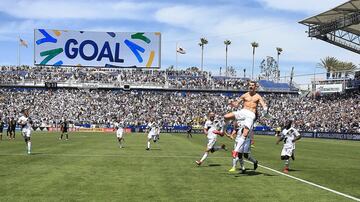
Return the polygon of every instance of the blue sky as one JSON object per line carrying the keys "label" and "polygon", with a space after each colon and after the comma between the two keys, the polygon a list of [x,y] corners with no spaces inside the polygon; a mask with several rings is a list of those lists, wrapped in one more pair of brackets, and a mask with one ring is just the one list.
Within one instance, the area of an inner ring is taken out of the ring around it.
{"label": "blue sky", "polygon": [[[256,51],[255,73],[259,72],[259,64],[267,55],[276,58],[276,47],[280,47],[284,50],[280,58],[280,68],[282,76],[289,75],[291,67],[295,66],[295,74],[314,73],[315,66],[321,59],[327,56],[334,56],[341,60],[354,62],[356,64],[360,64],[360,57],[356,54],[318,40],[307,38],[306,27],[297,22],[301,20],[332,8],[347,1],[345,0],[317,0],[315,4],[313,0],[240,0],[225,0],[209,1],[191,0],[123,1],[69,0],[61,1],[39,0],[0,0],[0,65],[17,65],[17,37],[24,39],[29,43],[29,48],[21,48],[21,63],[31,65],[33,61],[33,29],[38,28],[75,30],[125,32],[140,31],[158,31],[162,33],[162,69],[175,64],[175,48],[177,43],[187,50],[187,54],[178,56],[178,67],[200,66],[201,49],[198,45],[199,39],[204,36],[210,43],[205,47],[204,58],[204,69],[218,74],[220,66],[225,67],[225,48],[223,41],[229,38],[232,42],[229,48],[228,64],[235,67],[239,73],[246,67],[248,76],[251,71],[252,61],[252,49],[250,44],[253,40],[259,43],[259,47]],[[308,79],[301,77],[294,79],[299,83],[307,83]],[[316,72],[322,72],[318,68]]]}

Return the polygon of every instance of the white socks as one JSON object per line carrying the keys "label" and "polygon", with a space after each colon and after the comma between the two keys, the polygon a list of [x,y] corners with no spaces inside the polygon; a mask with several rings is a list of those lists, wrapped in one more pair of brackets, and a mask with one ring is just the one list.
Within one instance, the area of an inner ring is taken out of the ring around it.
{"label": "white socks", "polygon": [[285,160],[285,167],[289,167],[290,162],[289,158],[288,160]]}
{"label": "white socks", "polygon": [[207,158],[208,154],[208,152],[205,152],[203,156],[200,161],[201,162],[202,162]]}
{"label": "white socks", "polygon": [[240,165],[242,169],[244,166],[244,161],[242,157],[240,160],[239,158]]}
{"label": "white socks", "polygon": [[232,161],[233,165],[233,168],[235,168],[237,163],[239,159],[238,157],[234,158],[233,159],[233,163]]}
{"label": "white socks", "polygon": [[29,140],[27,143],[27,150],[29,154],[31,151],[31,142]]}

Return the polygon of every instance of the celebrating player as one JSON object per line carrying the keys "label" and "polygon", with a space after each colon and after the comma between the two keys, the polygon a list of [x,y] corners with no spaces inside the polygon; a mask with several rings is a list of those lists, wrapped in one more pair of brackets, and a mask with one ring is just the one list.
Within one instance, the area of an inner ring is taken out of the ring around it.
{"label": "celebrating player", "polygon": [[205,122],[204,128],[203,130],[208,139],[208,143],[203,156],[200,161],[196,161],[196,164],[199,166],[203,163],[208,156],[209,152],[213,153],[214,152],[219,150],[222,149],[226,150],[226,148],[224,144],[223,144],[220,146],[215,146],[215,144],[217,140],[217,135],[219,135],[223,136],[223,132],[219,131],[221,130],[221,124],[219,120],[215,120],[215,114],[212,112],[210,112],[208,116],[209,119]]}
{"label": "celebrating player", "polygon": [[152,139],[155,143],[157,140],[157,136],[156,138],[157,132],[157,126],[153,119],[150,119],[150,121],[147,126],[147,128],[149,131],[147,139],[147,146],[146,150],[150,150],[151,143],[150,143]]}
{"label": "celebrating player", "polygon": [[117,123],[115,123],[116,136],[119,144],[120,149],[121,148],[123,147],[122,145],[123,140],[124,142],[123,134],[124,132],[123,127],[123,123],[119,122]]}
{"label": "celebrating player", "polygon": [[232,106],[237,108],[242,100],[243,104],[243,108],[241,110],[229,113],[224,116],[225,122],[225,127],[224,125],[225,131],[227,127],[226,125],[229,121],[234,120],[238,121],[237,122],[241,121],[244,126],[243,130],[242,135],[239,139],[238,143],[240,148],[243,144],[244,144],[245,140],[249,134],[249,131],[252,129],[254,121],[256,117],[257,116],[255,116],[258,104],[260,103],[264,111],[263,112],[264,116],[267,112],[267,106],[262,97],[257,93],[256,92],[257,86],[255,81],[251,81],[249,84],[249,92],[246,93],[241,96],[240,96],[239,100],[231,102]]}
{"label": "celebrating player", "polygon": [[66,140],[68,140],[68,133],[69,123],[65,118],[64,120],[61,124],[61,132],[62,132],[60,137],[59,140],[62,140],[64,133],[66,136]]}
{"label": "celebrating player", "polygon": [[23,109],[22,111],[23,115],[19,118],[18,123],[21,127],[22,134],[24,138],[26,145],[27,153],[30,154],[31,154],[31,124],[32,122],[30,118],[29,117],[29,110],[27,109]]}
{"label": "celebrating player", "polygon": [[283,150],[282,148],[281,155],[281,160],[284,160],[285,162],[285,166],[283,170],[284,173],[288,173],[289,169],[290,161],[290,156],[294,161],[295,159],[294,155],[295,149],[295,142],[299,140],[301,138],[301,134],[294,128],[292,126],[292,120],[288,120],[285,125],[285,127],[282,131],[280,135],[277,140],[276,144],[279,144],[280,141],[284,141]]}
{"label": "celebrating player", "polygon": [[228,171],[231,172],[235,172],[236,170],[236,165],[238,161],[240,162],[241,170],[242,173],[245,173],[245,170],[243,157],[244,157],[253,163],[254,167],[254,170],[256,170],[258,166],[258,161],[254,158],[251,155],[251,139],[250,135],[247,136],[243,145],[241,146],[240,147],[239,142],[242,136],[242,130],[245,128],[240,123],[236,122],[235,121],[234,128],[230,137],[235,140],[234,149],[232,153],[233,158],[233,162],[232,168]]}

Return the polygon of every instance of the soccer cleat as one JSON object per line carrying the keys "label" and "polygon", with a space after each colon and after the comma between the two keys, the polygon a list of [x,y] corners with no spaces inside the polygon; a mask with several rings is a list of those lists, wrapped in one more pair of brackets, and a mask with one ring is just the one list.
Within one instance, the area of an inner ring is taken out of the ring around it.
{"label": "soccer cleat", "polygon": [[30,155],[31,153],[31,151],[28,151],[27,154]]}
{"label": "soccer cleat", "polygon": [[258,161],[256,159],[256,162],[254,164],[254,170],[256,170],[258,166]]}
{"label": "soccer cleat", "polygon": [[292,160],[295,160],[295,157],[293,153],[291,156]]}
{"label": "soccer cleat", "polygon": [[228,171],[231,172],[235,172],[237,170],[235,169],[237,168],[233,167]]}
{"label": "soccer cleat", "polygon": [[67,142],[69,139],[66,139]]}
{"label": "soccer cleat", "polygon": [[150,150],[150,148],[146,148],[146,150]]}
{"label": "soccer cleat", "polygon": [[195,161],[195,163],[199,166],[203,163],[200,161]]}
{"label": "soccer cleat", "polygon": [[222,144],[221,147],[223,150],[227,151],[226,145],[224,144]]}
{"label": "soccer cleat", "polygon": [[245,167],[241,167],[241,172],[243,175],[246,171]]}

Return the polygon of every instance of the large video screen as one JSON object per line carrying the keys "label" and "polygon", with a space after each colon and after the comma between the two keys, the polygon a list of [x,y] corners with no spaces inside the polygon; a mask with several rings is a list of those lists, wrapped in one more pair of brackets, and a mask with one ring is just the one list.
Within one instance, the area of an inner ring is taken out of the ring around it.
{"label": "large video screen", "polygon": [[161,34],[158,32],[99,32],[81,31],[61,30],[39,29],[34,29],[34,64],[48,66],[73,66],[96,67],[129,68],[160,68],[161,64]]}

